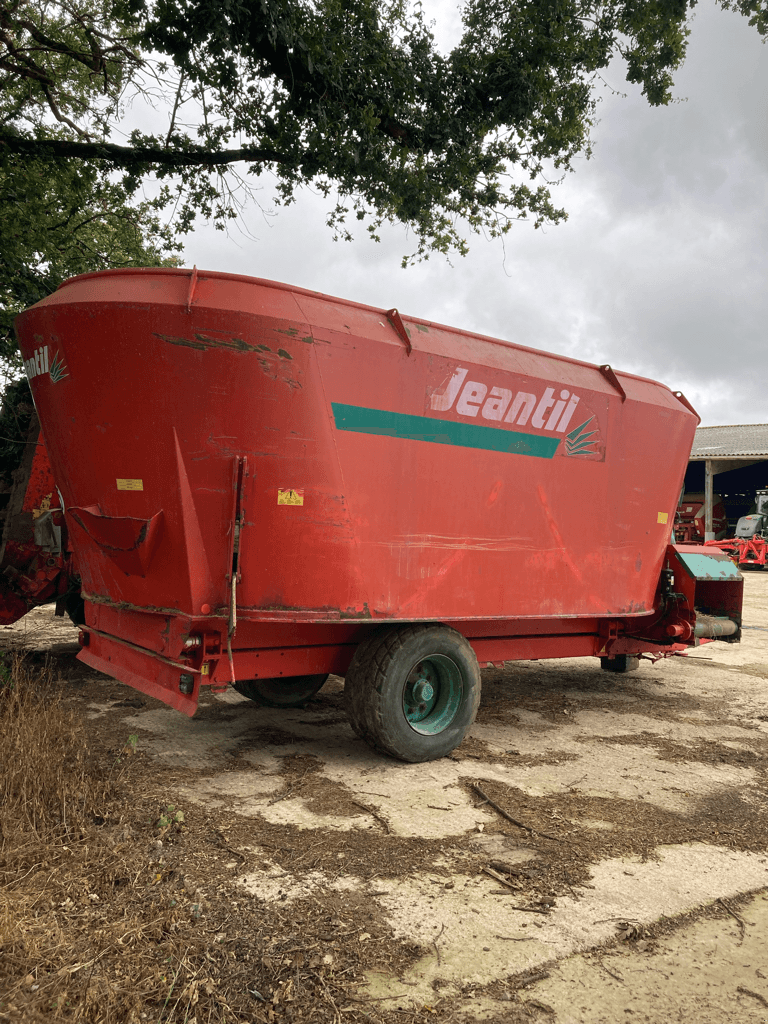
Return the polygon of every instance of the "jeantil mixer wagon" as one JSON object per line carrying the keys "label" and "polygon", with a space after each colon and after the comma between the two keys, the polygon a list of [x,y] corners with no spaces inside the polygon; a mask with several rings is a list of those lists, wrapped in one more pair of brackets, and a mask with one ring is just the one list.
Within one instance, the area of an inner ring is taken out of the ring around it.
{"label": "jeantil mixer wagon", "polygon": [[81,660],[191,715],[202,686],[235,687],[261,704],[292,706],[311,697],[331,672],[345,676],[346,705],[353,728],[375,747],[409,761],[443,756],[459,743],[474,719],[480,695],[479,666],[521,659],[598,656],[603,668],[624,671],[644,652],[655,657],[682,651],[703,638],[739,639],[742,578],[731,561],[717,551],[669,544],[673,518],[698,418],[683,396],[654,381],[273,282],[196,270],[150,269],[106,272],[72,279],[17,319],[18,334],[80,574],[85,611]]}

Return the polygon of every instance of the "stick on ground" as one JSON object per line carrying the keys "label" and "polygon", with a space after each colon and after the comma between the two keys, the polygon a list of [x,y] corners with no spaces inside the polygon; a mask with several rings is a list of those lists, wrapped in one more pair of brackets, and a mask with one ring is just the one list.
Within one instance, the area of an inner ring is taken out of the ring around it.
{"label": "stick on ground", "polygon": [[735,919],[739,925],[740,933],[739,945],[742,943],[745,935],[745,925],[740,916],[735,913],[722,898],[718,898],[717,902],[725,909],[727,913]]}
{"label": "stick on ground", "polygon": [[516,826],[528,832],[533,835],[539,835],[545,838],[558,842],[562,841],[560,838],[537,830],[527,825],[511,816],[485,793],[478,784],[473,783],[472,788],[483,800],[489,804],[503,817]]}
{"label": "stick on ground", "polygon": [[737,986],[737,992],[751,997],[761,1003],[764,1007],[768,1007],[768,1001],[761,995],[743,986]]}

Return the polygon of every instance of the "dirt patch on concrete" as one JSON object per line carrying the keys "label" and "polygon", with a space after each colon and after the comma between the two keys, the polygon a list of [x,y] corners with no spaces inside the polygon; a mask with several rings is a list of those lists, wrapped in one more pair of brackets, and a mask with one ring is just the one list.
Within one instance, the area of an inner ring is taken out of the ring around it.
{"label": "dirt patch on concrete", "polygon": [[704,1024],[758,1024],[768,1019],[768,972],[763,954],[768,940],[768,896],[762,894],[750,900],[716,902],[697,920],[675,922],[674,930],[620,943],[610,948],[562,960],[522,998],[548,1008],[558,1024],[612,1024],[619,1020],[638,1020],[648,1024],[665,1024],[676,1020],[695,1021]]}
{"label": "dirt patch on concrete", "polygon": [[451,759],[459,763],[474,760],[515,768],[525,767],[532,768],[548,765],[559,765],[565,762],[578,760],[578,754],[561,751],[538,755],[532,754],[525,754],[514,748],[501,749],[486,741],[474,735],[470,735],[449,755]]}
{"label": "dirt patch on concrete", "polygon": [[707,765],[727,765],[750,768],[764,774],[768,765],[768,736],[756,735],[741,738],[738,742],[729,742],[704,741],[681,743],[645,731],[640,734],[632,734],[613,736],[608,739],[601,737],[583,737],[582,742],[606,742],[612,745],[627,745],[654,749],[661,760],[686,763],[695,762]]}
{"label": "dirt patch on concrete", "polygon": [[664,668],[646,661],[642,663],[639,671],[625,676],[602,672],[594,659],[576,659],[566,666],[562,661],[550,661],[509,663],[503,670],[495,669],[483,674],[484,701],[478,716],[478,723],[522,721],[530,728],[532,719],[519,713],[526,712],[539,718],[541,728],[547,723],[562,724],[571,720],[573,715],[585,710],[608,711],[614,715],[631,714],[666,720],[683,719],[693,714],[708,717],[718,708],[710,702],[704,702],[693,694],[667,693]]}

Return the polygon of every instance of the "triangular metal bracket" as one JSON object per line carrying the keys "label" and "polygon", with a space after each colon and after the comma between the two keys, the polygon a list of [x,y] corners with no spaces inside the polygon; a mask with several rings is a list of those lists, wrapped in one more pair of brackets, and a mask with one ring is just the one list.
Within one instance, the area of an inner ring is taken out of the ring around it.
{"label": "triangular metal bracket", "polygon": [[617,376],[610,365],[605,364],[598,367],[599,371],[603,376],[614,388],[620,394],[622,403],[626,400],[626,393]]}
{"label": "triangular metal bracket", "polygon": [[408,331],[397,309],[394,308],[387,311],[385,315],[397,333],[404,342],[406,349],[407,355],[411,355],[412,347]]}

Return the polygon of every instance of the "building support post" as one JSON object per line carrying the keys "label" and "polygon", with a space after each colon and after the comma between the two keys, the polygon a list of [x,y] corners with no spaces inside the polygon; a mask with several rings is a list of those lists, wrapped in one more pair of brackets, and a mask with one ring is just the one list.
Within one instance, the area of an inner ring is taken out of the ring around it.
{"label": "building support post", "polygon": [[715,536],[713,529],[713,460],[707,459],[705,465],[705,541],[714,540]]}

